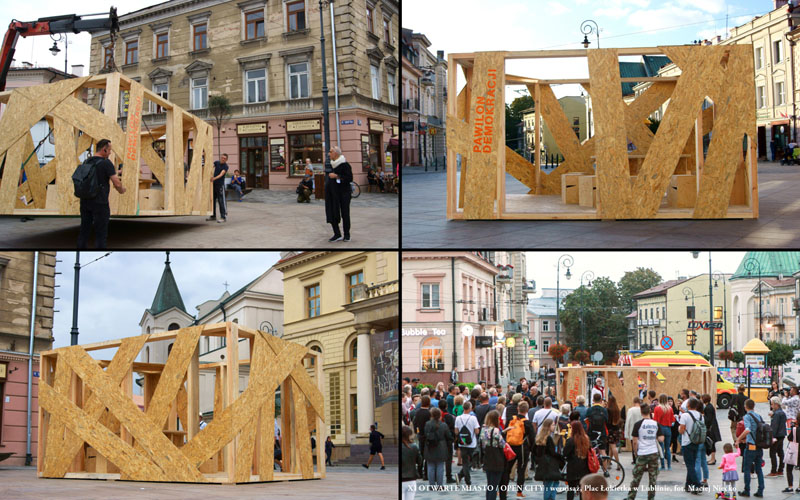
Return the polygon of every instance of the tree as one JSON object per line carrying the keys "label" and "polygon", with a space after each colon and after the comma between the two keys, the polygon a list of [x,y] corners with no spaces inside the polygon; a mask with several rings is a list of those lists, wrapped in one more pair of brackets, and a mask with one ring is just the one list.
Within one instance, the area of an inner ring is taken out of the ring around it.
{"label": "tree", "polygon": [[645,269],[640,267],[633,271],[626,272],[619,282],[618,287],[622,304],[628,314],[635,309],[636,305],[633,295],[662,283],[662,278],[657,272],[650,268]]}
{"label": "tree", "polygon": [[222,125],[232,116],[232,109],[229,101],[227,97],[223,95],[212,95],[208,101],[208,107],[209,113],[213,118],[217,128],[218,159],[221,159],[220,152],[220,135]]}
{"label": "tree", "polygon": [[522,120],[522,111],[529,109],[534,107],[534,99],[528,94],[515,98],[510,105],[506,104],[505,122],[506,128],[506,142],[510,143],[514,142],[521,146],[523,142],[517,127]]}
{"label": "tree", "polygon": [[738,351],[733,354],[733,362],[737,364],[737,369],[739,365],[744,362],[744,354]]}
{"label": "tree", "polygon": [[777,368],[786,364],[792,361],[794,357],[792,346],[772,341],[764,343],[771,350],[767,355],[767,365],[773,369],[772,377],[774,381],[777,379]]}
{"label": "tree", "polygon": [[606,360],[613,359],[618,350],[626,347],[628,340],[627,324],[625,319],[626,313],[622,305],[619,292],[616,284],[608,278],[603,277],[595,279],[591,287],[581,286],[565,298],[563,308],[560,317],[568,346],[575,349],[580,349],[581,343],[581,308],[583,308],[583,317],[585,337],[583,347],[592,351],[597,350],[602,352]]}

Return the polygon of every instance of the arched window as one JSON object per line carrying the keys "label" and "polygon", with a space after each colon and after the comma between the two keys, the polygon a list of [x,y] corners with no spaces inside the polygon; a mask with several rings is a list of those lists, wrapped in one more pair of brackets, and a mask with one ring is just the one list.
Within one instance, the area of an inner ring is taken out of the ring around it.
{"label": "arched window", "polygon": [[[150,361],[150,350],[149,346],[146,346],[145,349],[145,363],[149,363]],[[149,326],[148,329],[149,331]]]}
{"label": "arched window", "polygon": [[180,325],[176,323],[171,323],[168,328],[168,331],[171,331],[180,329]]}
{"label": "arched window", "polygon": [[441,339],[434,337],[430,337],[423,340],[421,346],[421,352],[422,370],[444,370],[444,356]]}
{"label": "arched window", "polygon": [[146,330],[146,333],[149,334],[151,333],[151,328],[149,325]]}
{"label": "arched window", "polygon": [[[310,345],[310,350],[314,351],[321,354],[322,350],[320,346],[316,345]],[[317,358],[313,357],[309,359],[308,367],[314,367],[316,359]]]}
{"label": "arched window", "polygon": [[349,354],[350,352],[351,360],[354,360],[353,361],[357,360],[358,342],[357,336],[356,338],[354,338],[350,345]]}

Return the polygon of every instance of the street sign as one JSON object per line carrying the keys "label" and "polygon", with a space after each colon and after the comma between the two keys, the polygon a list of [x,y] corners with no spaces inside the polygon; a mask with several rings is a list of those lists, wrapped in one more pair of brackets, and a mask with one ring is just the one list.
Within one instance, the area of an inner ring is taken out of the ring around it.
{"label": "street sign", "polygon": [[493,345],[493,338],[490,336],[475,336],[476,344],[476,348],[491,348]]}
{"label": "street sign", "polygon": [[668,350],[672,348],[673,346],[673,341],[671,337],[667,336],[666,336],[661,339],[660,344],[663,349]]}
{"label": "street sign", "polygon": [[603,354],[601,351],[597,351],[592,355],[592,359],[597,362],[601,361],[603,358]]}
{"label": "street sign", "polygon": [[342,120],[341,123],[343,125],[350,125],[354,124],[354,120]]}
{"label": "street sign", "polygon": [[406,132],[413,132],[415,129],[415,122],[411,121],[403,121],[401,125],[401,131]]}

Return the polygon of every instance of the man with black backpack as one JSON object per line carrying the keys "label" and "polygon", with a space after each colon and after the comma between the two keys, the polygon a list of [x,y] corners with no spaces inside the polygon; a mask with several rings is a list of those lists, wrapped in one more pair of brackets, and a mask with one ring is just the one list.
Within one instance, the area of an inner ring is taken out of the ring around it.
{"label": "man with black backpack", "polygon": [[107,139],[102,139],[97,142],[94,156],[89,158],[74,171],[73,178],[75,196],[80,199],[81,226],[77,245],[78,249],[86,249],[91,231],[94,226],[97,250],[106,248],[109,221],[110,217],[109,196],[109,181],[113,184],[116,190],[122,195],[126,191],[119,178],[112,162],[108,160],[111,150],[111,141]]}
{"label": "man with black backpack", "polygon": [[446,424],[449,430],[449,438],[446,439],[449,456],[445,463],[446,477],[446,481],[449,485],[456,482],[452,475],[452,458],[454,451],[454,441],[456,438],[457,431],[455,425],[456,417],[452,414],[447,412],[447,403],[444,399],[438,400],[438,407],[442,413],[441,421]]}
{"label": "man with black backpack", "polygon": [[477,446],[477,438],[480,431],[480,426],[476,417],[471,413],[472,405],[468,400],[463,405],[463,414],[456,417],[455,421],[456,437],[456,441],[459,447],[462,461],[462,469],[457,473],[456,482],[463,478],[466,484],[470,487],[471,483],[470,471],[472,458]]}
{"label": "man with black backpack", "polygon": [[694,398],[689,398],[687,405],[687,411],[682,413],[679,421],[680,425],[678,430],[681,435],[681,447],[686,467],[687,473],[685,483],[685,490],[697,495],[702,491],[703,487],[697,475],[696,464],[696,460],[705,460],[705,457],[698,457],[699,444],[705,441],[706,428],[703,418],[699,410],[700,402]]}
{"label": "man with black backpack", "polygon": [[[758,482],[758,489],[754,496],[757,497],[762,497],[764,488],[764,479],[762,467],[763,449],[770,447],[772,440],[772,433],[770,425],[765,422],[763,418],[754,411],[755,402],[751,399],[747,399],[745,403],[745,408],[747,412],[743,418],[745,429],[735,440],[734,445],[738,445],[743,439],[746,443],[746,447],[743,462],[744,471],[749,471],[751,466],[754,467]],[[744,472],[745,487],[744,491],[739,491],[739,496],[746,497],[750,497],[750,473]]]}
{"label": "man with black backpack", "polygon": [[745,393],[746,388],[743,384],[739,384],[737,394],[732,397],[728,413],[728,418],[730,421],[731,435],[736,438],[736,428],[739,421],[741,421],[745,414],[744,402],[748,399]]}

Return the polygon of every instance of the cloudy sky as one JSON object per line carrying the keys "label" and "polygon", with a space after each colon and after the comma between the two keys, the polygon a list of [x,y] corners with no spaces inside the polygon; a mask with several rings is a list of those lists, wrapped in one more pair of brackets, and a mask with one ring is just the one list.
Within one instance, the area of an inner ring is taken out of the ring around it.
{"label": "cloudy sky", "polygon": [[[689,277],[708,273],[708,252],[701,252],[698,258],[694,260],[691,251],[652,252],[648,251],[628,252],[612,252],[608,251],[590,252],[575,251],[567,252],[527,252],[526,259],[527,266],[526,279],[536,281],[537,293],[533,296],[540,296],[542,288],[556,288],[557,264],[560,256],[567,254],[573,258],[574,264],[570,271],[573,277],[568,281],[564,276],[566,272],[562,265],[560,288],[578,288],[581,276],[585,271],[591,270],[596,278],[607,277],[616,282],[628,271],[632,271],[639,267],[651,268],[658,272],[664,280],[675,279],[679,276]],[[731,274],[735,272],[746,252],[734,251],[711,252],[712,262],[712,271]]]}
{"label": "cloudy sky", "polygon": [[[139,322],[145,309],[151,305],[164,268],[165,252],[116,252],[89,265],[105,252],[80,252],[82,268],[80,276],[79,309],[79,343],[84,344],[141,334]],[[259,276],[280,259],[279,252],[170,252],[171,267],[188,313],[196,316],[195,307],[206,300],[219,298],[225,291],[225,281],[232,293]],[[54,348],[69,345],[72,319],[75,252],[59,252],[56,271],[63,273],[56,276],[56,294],[54,328]]]}
{"label": "cloudy sky", "polygon": [[[583,20],[592,19],[600,26],[600,48],[621,47],[639,47],[685,44],[719,35],[725,37],[726,29],[740,25],[773,9],[773,0],[571,0],[499,0],[491,2],[489,8],[484,0],[403,0],[403,27],[426,35],[432,44],[429,49],[435,56],[437,49],[447,53],[504,50],[579,49],[584,36],[580,28]],[[506,71],[511,74],[541,78],[587,78],[588,70],[586,59],[548,59],[537,62],[515,60],[507,62]],[[577,95],[581,88],[576,85],[563,85],[553,88],[557,96]],[[520,85],[507,88],[507,102],[519,96]],[[596,38],[593,33],[589,38],[592,48],[597,48]]]}

